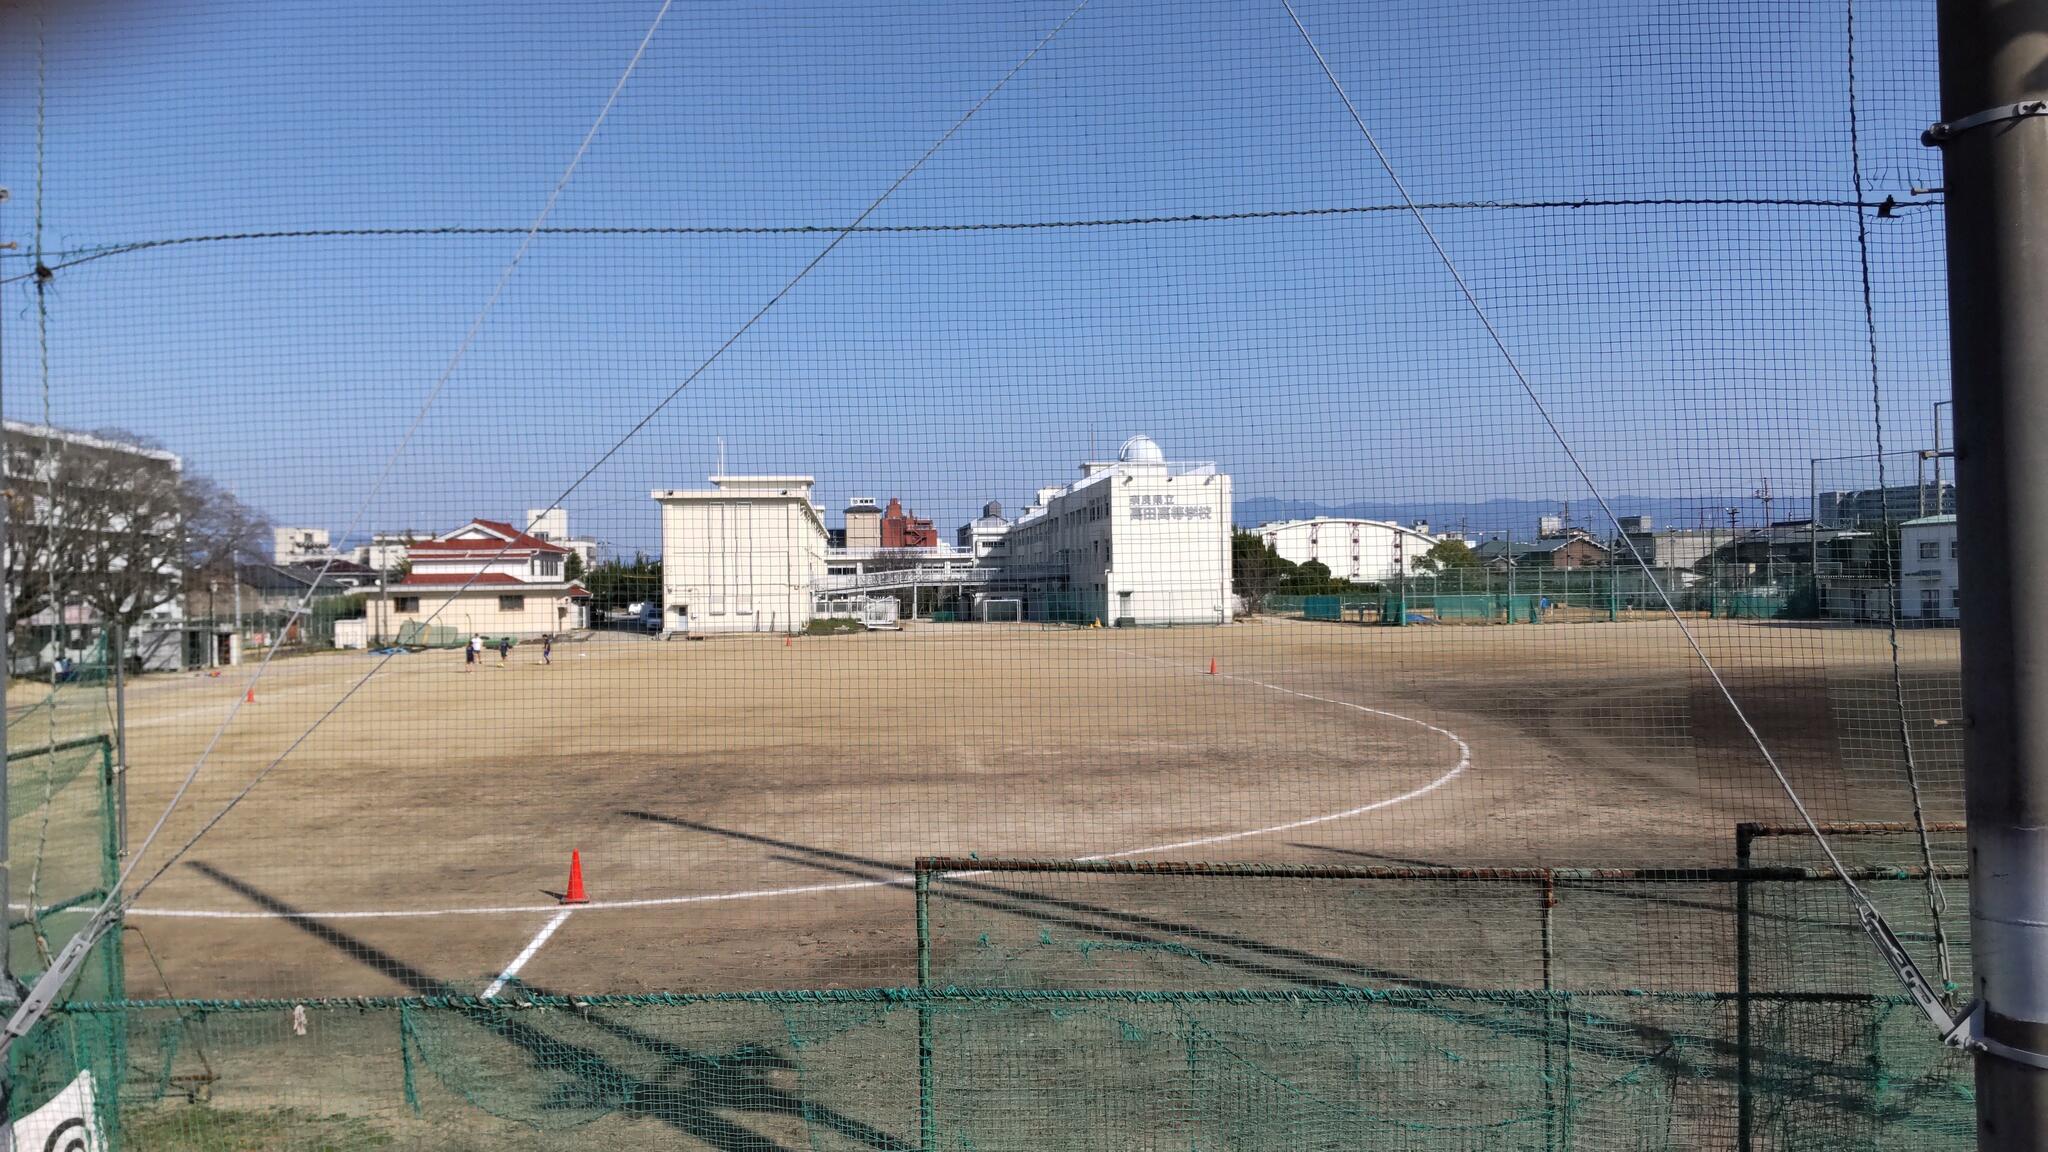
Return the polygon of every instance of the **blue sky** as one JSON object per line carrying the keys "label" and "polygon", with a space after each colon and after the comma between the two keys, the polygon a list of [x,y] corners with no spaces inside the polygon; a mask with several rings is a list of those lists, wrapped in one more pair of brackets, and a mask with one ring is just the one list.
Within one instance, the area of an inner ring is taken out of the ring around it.
{"label": "blue sky", "polygon": [[[1422,504],[1507,496],[1582,501],[1586,495],[1415,227],[1397,211],[1218,222],[855,235],[567,503],[577,527],[625,549],[653,543],[651,489],[700,483],[723,436],[733,469],[812,472],[825,502],[896,495],[949,528],[991,497],[1016,506],[1087,453],[1144,430],[1176,457],[1220,461],[1246,496]],[[1301,3],[1302,16],[1416,197],[1426,202],[1792,199],[1824,203],[1433,210],[1433,223],[1604,488],[1646,495],[1805,489],[1808,457],[1870,450],[1874,425],[1851,192],[1843,4]],[[45,249],[267,230],[525,226],[534,216],[659,4],[239,2],[89,5],[49,26]],[[152,435],[285,522],[345,527],[519,241],[505,235],[221,241],[115,256],[61,270],[49,291],[50,410],[59,423]],[[549,222],[558,228],[832,227],[849,221],[1071,8],[1070,4],[676,4]],[[868,221],[882,227],[1387,207],[1398,199],[1278,4],[1095,1]],[[365,528],[436,527],[547,503],[827,243],[826,234],[542,236],[366,518]],[[1869,222],[1889,444],[1918,446],[1946,379],[1939,210],[1921,204]],[[1938,160],[1916,142],[1935,109],[1931,2],[1857,6],[1858,93],[1869,200],[1939,184]],[[0,235],[33,242],[33,44],[16,12],[0,28]],[[41,416],[34,299],[22,281],[0,287],[6,414]]]}

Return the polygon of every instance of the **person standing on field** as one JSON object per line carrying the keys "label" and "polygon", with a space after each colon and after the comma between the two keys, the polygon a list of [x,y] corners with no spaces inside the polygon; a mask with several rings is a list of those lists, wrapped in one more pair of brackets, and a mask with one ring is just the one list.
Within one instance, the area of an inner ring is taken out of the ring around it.
{"label": "person standing on field", "polygon": [[551,665],[551,657],[553,641],[552,634],[544,634],[542,638],[542,647],[541,652],[544,665]]}
{"label": "person standing on field", "polygon": [[500,659],[499,664],[500,669],[506,667],[512,642],[509,636],[501,636],[498,646],[498,651]]}
{"label": "person standing on field", "polygon": [[465,647],[465,672],[473,670],[473,666],[478,663],[482,647],[482,638],[474,633]]}

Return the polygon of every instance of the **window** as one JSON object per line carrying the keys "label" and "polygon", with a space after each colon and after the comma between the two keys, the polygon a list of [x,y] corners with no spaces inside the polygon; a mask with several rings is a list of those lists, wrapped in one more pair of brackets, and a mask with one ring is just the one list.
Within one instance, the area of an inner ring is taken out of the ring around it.
{"label": "window", "polygon": [[1949,559],[1955,560],[1959,558],[1959,541],[1955,539],[1951,539],[1949,543]]}
{"label": "window", "polygon": [[393,599],[394,611],[404,613],[412,613],[419,611],[420,598],[412,596],[400,596]]}
{"label": "window", "polygon": [[1919,543],[1919,558],[1923,560],[1933,560],[1939,558],[1939,541],[1926,540]]}
{"label": "window", "polygon": [[500,595],[498,599],[498,609],[502,612],[513,612],[524,611],[524,595]]}
{"label": "window", "polygon": [[559,576],[561,571],[561,558],[556,556],[544,556],[535,559],[535,569],[536,575],[545,578],[554,578]]}
{"label": "window", "polygon": [[1959,612],[1960,606],[1959,587],[1951,587],[1950,592],[1950,605],[1951,609]]}
{"label": "window", "polygon": [[1940,590],[1936,588],[1922,588],[1921,593],[1921,616],[1934,617],[1940,615]]}

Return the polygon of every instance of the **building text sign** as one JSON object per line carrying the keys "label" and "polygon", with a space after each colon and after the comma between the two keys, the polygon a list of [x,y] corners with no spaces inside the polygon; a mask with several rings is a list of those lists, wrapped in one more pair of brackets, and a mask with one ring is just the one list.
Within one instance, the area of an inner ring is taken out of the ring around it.
{"label": "building text sign", "polygon": [[1128,497],[1130,518],[1136,521],[1212,520],[1214,515],[1214,509],[1206,504],[1187,504],[1177,503],[1174,494],[1143,494]]}

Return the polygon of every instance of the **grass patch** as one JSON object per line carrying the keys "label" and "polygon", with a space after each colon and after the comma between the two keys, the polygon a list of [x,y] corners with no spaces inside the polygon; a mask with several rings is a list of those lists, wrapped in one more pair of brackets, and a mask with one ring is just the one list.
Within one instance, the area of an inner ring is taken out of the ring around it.
{"label": "grass patch", "polygon": [[816,618],[806,624],[803,634],[809,636],[823,636],[866,631],[866,626],[859,621],[845,618]]}

